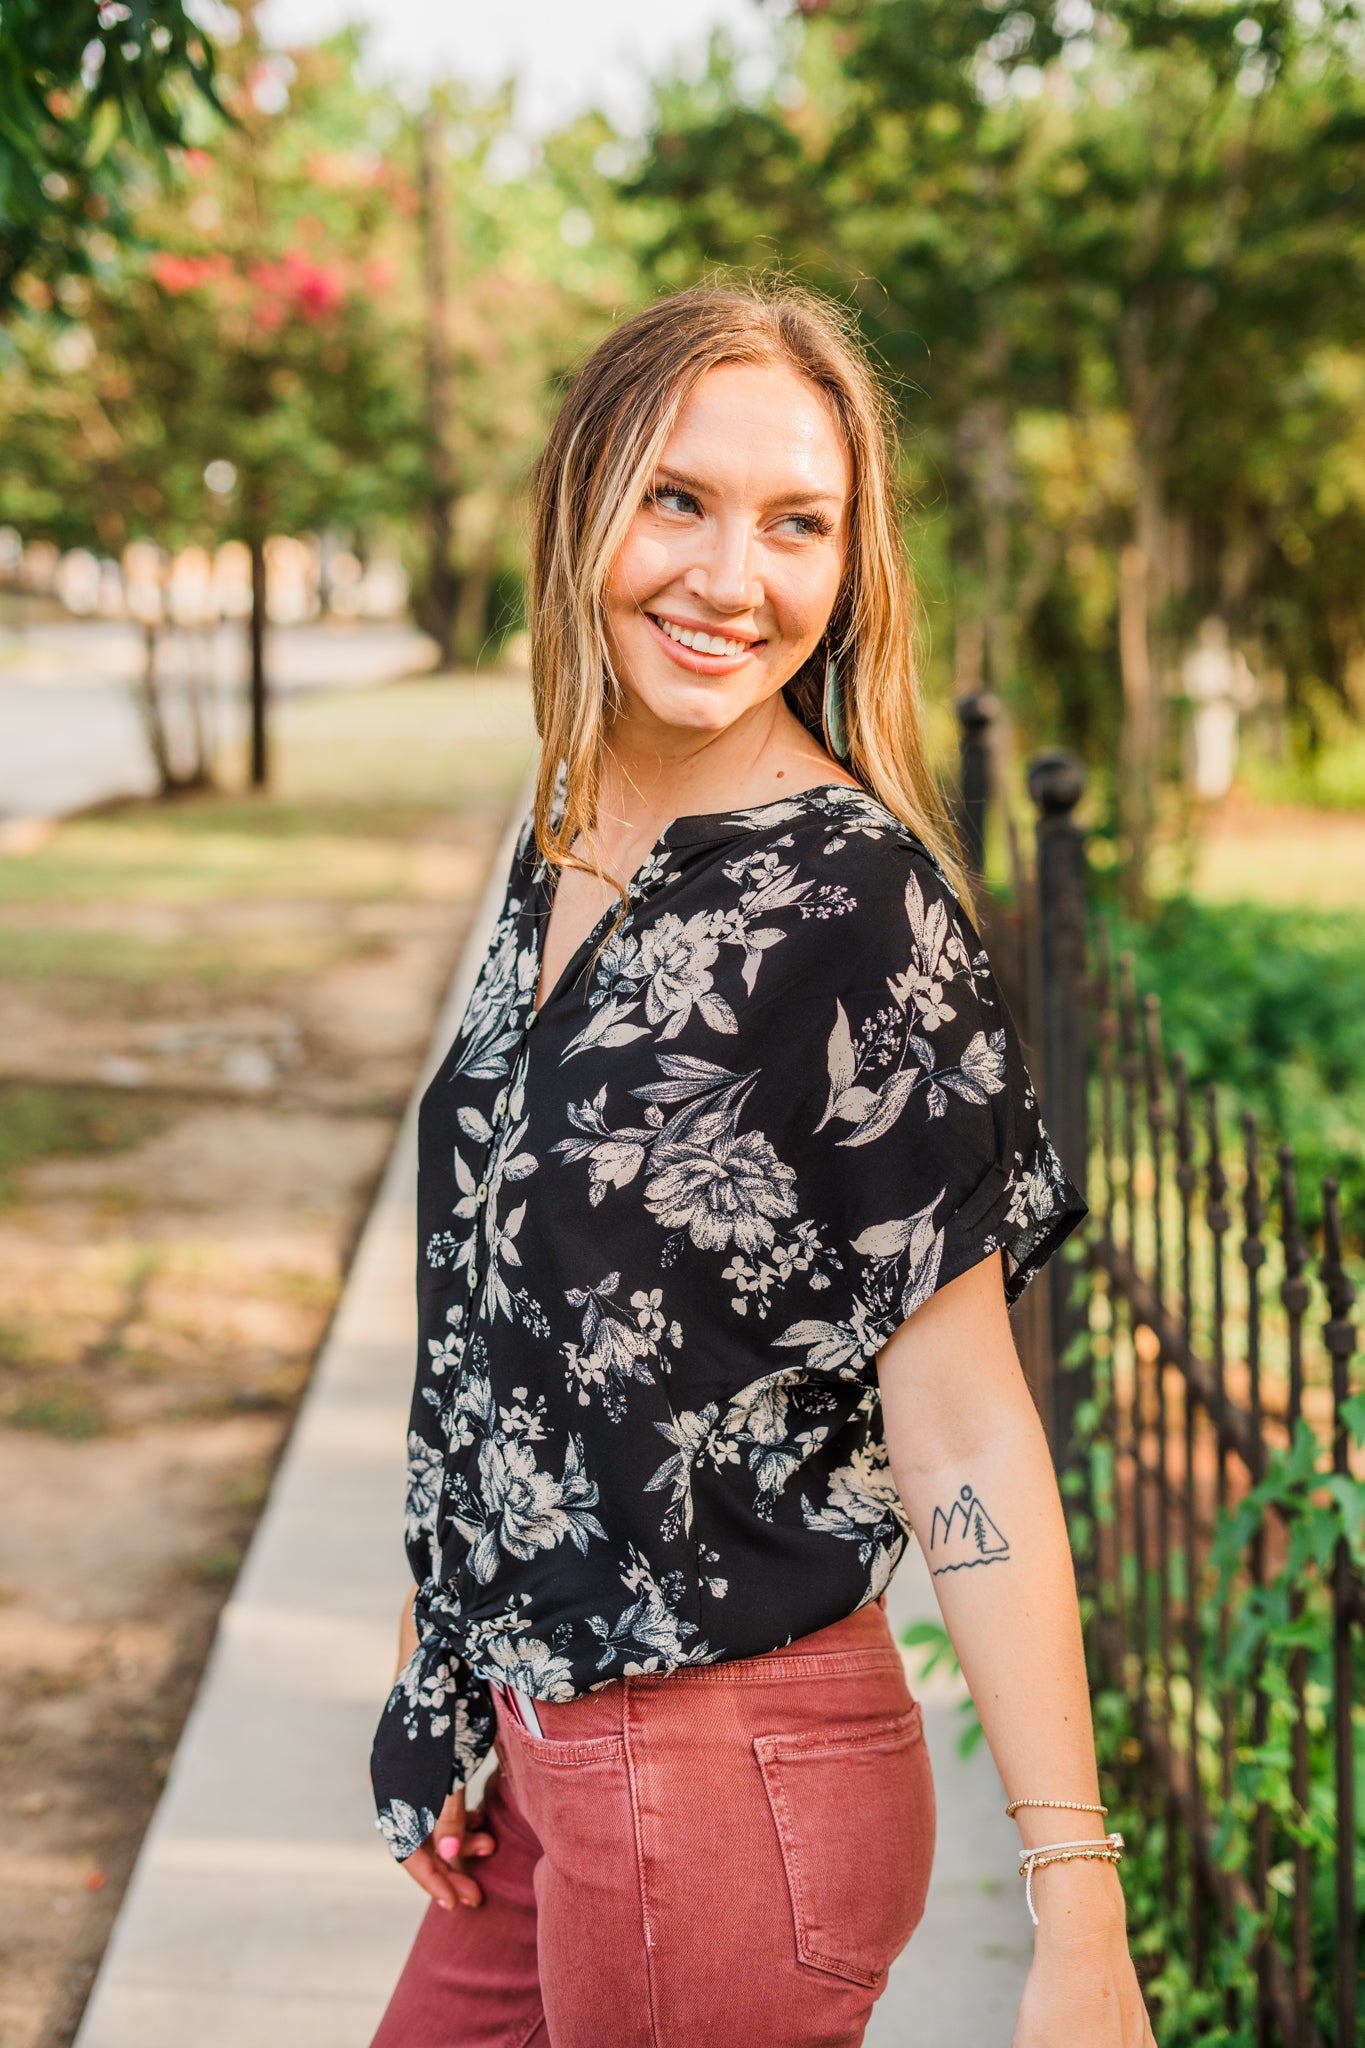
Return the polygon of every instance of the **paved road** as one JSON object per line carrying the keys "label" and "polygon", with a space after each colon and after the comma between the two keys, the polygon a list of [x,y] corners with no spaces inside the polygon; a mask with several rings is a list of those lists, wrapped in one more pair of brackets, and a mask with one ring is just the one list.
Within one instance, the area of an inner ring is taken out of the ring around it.
{"label": "paved road", "polygon": [[[60,816],[112,797],[151,793],[155,780],[132,691],[144,660],[140,630],[120,623],[73,621],[0,628],[0,826],[6,819]],[[433,643],[407,625],[360,623],[273,628],[268,641],[269,674],[278,693],[374,685],[430,666]],[[221,743],[237,745],[245,727],[245,637],[241,626],[225,626],[199,656],[212,666],[212,716]],[[186,636],[168,633],[162,658],[173,698],[186,661]]]}

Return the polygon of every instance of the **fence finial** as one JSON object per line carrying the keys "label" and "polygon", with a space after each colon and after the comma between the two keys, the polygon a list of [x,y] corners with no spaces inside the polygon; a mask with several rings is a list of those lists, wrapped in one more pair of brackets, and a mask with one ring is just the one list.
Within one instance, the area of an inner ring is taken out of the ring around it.
{"label": "fence finial", "polygon": [[1070,750],[1059,748],[1042,751],[1030,761],[1027,773],[1028,792],[1036,807],[1047,816],[1065,815],[1075,808],[1085,790],[1085,770],[1079,758]]}

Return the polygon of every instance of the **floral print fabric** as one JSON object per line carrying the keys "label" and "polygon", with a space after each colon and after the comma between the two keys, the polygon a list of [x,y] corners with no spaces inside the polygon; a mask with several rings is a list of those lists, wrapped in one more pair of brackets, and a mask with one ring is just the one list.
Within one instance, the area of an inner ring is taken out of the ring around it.
{"label": "floral print fabric", "polygon": [[563,1701],[623,1675],[752,1656],[829,1625],[881,1594],[909,1536],[885,1455],[875,1361],[879,1348],[935,1289],[997,1250],[1010,1302],[1087,1212],[1044,1129],[1014,1028],[977,935],[930,851],[869,793],[836,782],[747,810],[675,819],[630,881],[630,913],[599,953],[610,911],[533,1012],[554,881],[524,820],[501,914],[452,1049],[422,1101],[419,1126],[420,1355],[410,1420],[407,1527],[419,1644],[384,1708],[371,1763],[381,1829],[400,1860],[423,1842],[448,1791],[476,1768],[492,1743],[491,1681]]}

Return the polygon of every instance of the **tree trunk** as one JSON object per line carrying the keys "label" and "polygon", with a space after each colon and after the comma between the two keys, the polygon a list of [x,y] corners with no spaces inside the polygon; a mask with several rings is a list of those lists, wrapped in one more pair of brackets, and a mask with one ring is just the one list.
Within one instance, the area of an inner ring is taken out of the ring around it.
{"label": "tree trunk", "polygon": [[1154,761],[1152,743],[1152,677],[1148,593],[1149,564],[1145,550],[1134,541],[1123,549],[1120,560],[1119,645],[1123,698],[1123,716],[1120,750],[1118,798],[1119,825],[1126,852],[1123,874],[1124,907],[1133,915],[1141,915],[1146,903],[1146,866],[1149,847]]}
{"label": "tree trunk", "polygon": [[265,639],[267,616],[266,562],[264,539],[258,536],[250,541],[251,575],[251,609],[248,617],[250,737],[250,784],[253,789],[263,789],[269,778],[268,738],[268,693],[265,663]]}
{"label": "tree trunk", "polygon": [[458,658],[473,665],[477,661],[488,635],[489,611],[496,561],[499,533],[496,524],[480,545],[475,548],[461,580],[455,624],[454,647]]}
{"label": "tree trunk", "polygon": [[144,658],[142,673],[139,681],[138,700],[144,731],[158,779],[158,793],[163,796],[170,795],[177,785],[169,753],[169,747],[158,689],[156,663],[158,628],[154,623],[148,622],[143,626]]}
{"label": "tree trunk", "polygon": [[441,169],[442,149],[441,116],[436,106],[429,106],[423,119],[421,175],[424,270],[426,306],[426,408],[430,489],[428,507],[429,550],[427,624],[438,645],[442,666],[450,664],[455,651],[457,594],[452,559],[456,482],[450,443],[453,402],[453,370],[449,338],[447,223]]}

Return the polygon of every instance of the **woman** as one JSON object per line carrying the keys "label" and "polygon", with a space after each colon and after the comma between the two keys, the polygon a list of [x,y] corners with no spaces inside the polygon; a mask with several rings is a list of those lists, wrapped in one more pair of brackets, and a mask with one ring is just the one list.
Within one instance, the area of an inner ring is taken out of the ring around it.
{"label": "woman", "polygon": [[[575,380],[538,469],[530,612],[541,771],[498,923],[458,1037],[421,1107],[421,1345],[410,1438],[409,1551],[418,1584],[371,1766],[382,1830],[431,1903],[374,2048],[756,2048],[853,2043],[924,1907],[934,1840],[933,1790],[922,1731],[883,1612],[883,1588],[914,1531],[1028,1848],[1064,1846],[1028,1874],[1039,1927],[1015,2048],[1135,2048],[1152,2040],[1126,1946],[1116,1838],[1104,1838],[1071,1562],[1051,1463],[1011,1338],[1006,1308],[1086,1212],[1041,1124],[1016,1037],[965,907],[970,899],[924,756],[887,420],[877,386],[834,312],[802,293],[702,288],[659,303],[614,331]],[[467,1815],[462,1786],[493,1747],[486,1817]]]}

